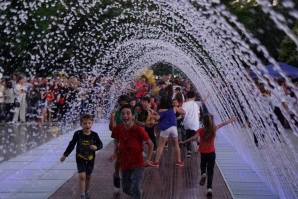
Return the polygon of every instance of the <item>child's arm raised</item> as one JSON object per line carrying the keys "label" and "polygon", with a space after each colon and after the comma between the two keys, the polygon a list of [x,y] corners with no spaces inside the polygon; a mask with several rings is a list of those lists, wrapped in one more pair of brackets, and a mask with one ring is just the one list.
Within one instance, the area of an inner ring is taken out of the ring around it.
{"label": "child's arm raised", "polygon": [[110,130],[111,132],[116,125],[115,117],[116,111],[117,110],[113,109],[110,114],[109,131]]}
{"label": "child's arm raised", "polygon": [[203,105],[207,100],[209,98],[210,94],[208,94],[202,102]]}
{"label": "child's arm raised", "polygon": [[232,122],[237,120],[237,117],[236,116],[232,116],[230,119],[218,125],[217,124],[218,129]]}

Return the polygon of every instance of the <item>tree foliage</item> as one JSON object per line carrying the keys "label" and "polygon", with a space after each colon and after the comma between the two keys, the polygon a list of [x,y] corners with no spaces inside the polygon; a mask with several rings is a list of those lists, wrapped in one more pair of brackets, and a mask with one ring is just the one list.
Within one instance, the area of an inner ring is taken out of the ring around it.
{"label": "tree foliage", "polygon": [[[279,60],[284,62],[288,64],[293,66],[298,67],[298,54],[297,47],[293,40],[288,36],[286,36],[282,42],[281,44],[281,48],[279,50],[279,57],[278,55]],[[295,36],[298,36],[298,21],[297,19],[295,25],[292,30],[292,31]]]}

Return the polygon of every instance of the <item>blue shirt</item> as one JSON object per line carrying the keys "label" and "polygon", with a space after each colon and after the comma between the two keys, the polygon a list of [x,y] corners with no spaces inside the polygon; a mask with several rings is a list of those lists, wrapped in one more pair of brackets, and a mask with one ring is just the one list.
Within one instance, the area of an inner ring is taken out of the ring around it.
{"label": "blue shirt", "polygon": [[174,111],[174,110],[175,109],[171,108],[167,110],[162,112],[158,112],[159,116],[160,114],[160,119],[158,121],[160,130],[164,130],[163,131],[173,126],[177,126],[176,117]]}

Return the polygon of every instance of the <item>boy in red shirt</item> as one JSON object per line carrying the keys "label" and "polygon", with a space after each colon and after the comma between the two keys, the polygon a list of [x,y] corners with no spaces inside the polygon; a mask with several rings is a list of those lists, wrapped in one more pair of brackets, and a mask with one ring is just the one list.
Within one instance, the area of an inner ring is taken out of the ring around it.
{"label": "boy in red shirt", "polygon": [[[123,124],[118,125],[113,129],[111,137],[117,140],[117,144],[114,151],[113,155],[109,159],[110,162],[116,159],[118,151],[119,151],[120,166],[122,175],[122,184],[123,192],[133,197],[133,199],[138,199],[142,198],[141,184],[144,174],[144,169],[145,163],[148,164],[151,158],[153,149],[153,144],[146,132],[142,128],[138,126],[133,123],[134,115],[134,108],[128,104],[121,107],[120,111],[121,117]],[[145,162],[142,154],[143,150],[143,140],[147,143],[149,147],[149,152],[145,160]]]}

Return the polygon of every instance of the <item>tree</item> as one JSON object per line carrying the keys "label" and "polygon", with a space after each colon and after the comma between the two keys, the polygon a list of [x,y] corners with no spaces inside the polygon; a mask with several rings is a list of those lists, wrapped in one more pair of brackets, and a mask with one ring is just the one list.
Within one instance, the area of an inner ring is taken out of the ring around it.
{"label": "tree", "polygon": [[[278,57],[279,61],[282,61],[290,65],[292,65],[298,67],[298,53],[296,44],[293,41],[289,36],[286,36],[282,42],[279,51],[278,50],[279,55]],[[295,25],[292,30],[293,34],[297,36],[298,36],[298,20],[296,20]]]}

